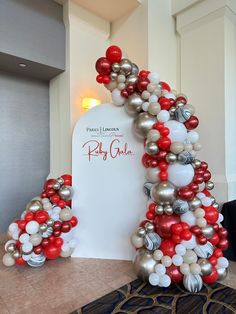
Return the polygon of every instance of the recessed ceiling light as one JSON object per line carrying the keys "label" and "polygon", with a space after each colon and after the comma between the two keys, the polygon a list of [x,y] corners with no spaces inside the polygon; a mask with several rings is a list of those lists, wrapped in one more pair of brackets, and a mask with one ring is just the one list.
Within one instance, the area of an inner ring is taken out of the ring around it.
{"label": "recessed ceiling light", "polygon": [[19,63],[18,66],[22,68],[24,68],[28,66],[24,63]]}

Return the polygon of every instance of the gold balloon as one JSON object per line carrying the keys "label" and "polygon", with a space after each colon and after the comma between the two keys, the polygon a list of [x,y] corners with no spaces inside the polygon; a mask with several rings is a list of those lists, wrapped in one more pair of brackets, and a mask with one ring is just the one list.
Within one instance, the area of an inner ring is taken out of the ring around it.
{"label": "gold balloon", "polygon": [[151,252],[145,249],[141,249],[137,251],[134,262],[134,269],[139,279],[143,280],[148,282],[149,275],[155,271],[155,266],[157,263],[155,259],[153,258],[153,254],[149,253]]}
{"label": "gold balloon", "polygon": [[141,108],[143,101],[140,95],[136,93],[132,93],[134,94],[130,95],[124,105],[125,110],[126,110],[129,115],[136,116],[142,110]]}
{"label": "gold balloon", "polygon": [[159,204],[164,205],[168,205],[173,203],[175,199],[176,191],[174,185],[167,181],[161,181],[163,182],[153,184],[152,188],[151,189],[151,196],[154,201]]}
{"label": "gold balloon", "polygon": [[39,210],[43,209],[43,207],[42,203],[38,200],[33,200],[27,204],[26,210],[29,211],[35,212]]}

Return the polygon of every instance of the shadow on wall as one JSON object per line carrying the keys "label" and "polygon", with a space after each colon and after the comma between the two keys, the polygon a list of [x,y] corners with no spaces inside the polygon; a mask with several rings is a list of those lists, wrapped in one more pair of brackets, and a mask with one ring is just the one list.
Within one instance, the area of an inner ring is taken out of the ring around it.
{"label": "shadow on wall", "polygon": [[43,183],[49,172],[50,152],[49,127],[49,101],[48,82],[25,77],[0,71],[0,172],[1,176],[0,183],[0,233],[4,233],[12,220],[19,219],[20,214],[30,200],[41,192]]}

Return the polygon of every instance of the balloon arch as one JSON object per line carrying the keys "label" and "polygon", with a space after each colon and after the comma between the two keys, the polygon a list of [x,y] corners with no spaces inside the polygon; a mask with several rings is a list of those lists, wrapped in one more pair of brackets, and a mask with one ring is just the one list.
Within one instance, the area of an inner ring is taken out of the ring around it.
{"label": "balloon arch", "polygon": [[133,129],[137,136],[144,139],[145,152],[142,158],[143,165],[146,169],[147,182],[144,184],[145,192],[148,196],[146,216],[131,237],[131,241],[136,250],[136,255],[134,261],[134,267],[138,277],[154,286],[167,287],[172,283],[183,283],[186,289],[191,292],[196,292],[200,291],[204,282],[208,284],[224,279],[227,275],[228,261],[223,255],[222,251],[228,248],[227,230],[220,225],[224,217],[219,212],[219,205],[209,191],[214,188],[207,162],[196,159],[196,152],[200,150],[199,135],[195,130],[199,123],[194,107],[188,103],[186,95],[177,93],[166,83],[160,80],[159,74],[145,70],[139,71],[138,66],[128,59],[122,57],[122,50],[116,46],[110,46],[106,52],[106,56],[98,59],[96,63],[97,77],[97,82],[103,84],[110,91],[114,105],[124,107],[128,114],[134,116]]}

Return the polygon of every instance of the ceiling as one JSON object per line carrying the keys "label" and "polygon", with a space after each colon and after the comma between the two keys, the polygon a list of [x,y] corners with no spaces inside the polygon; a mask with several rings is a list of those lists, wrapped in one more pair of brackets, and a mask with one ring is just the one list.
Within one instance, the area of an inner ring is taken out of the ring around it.
{"label": "ceiling", "polygon": [[[131,12],[136,8],[138,7],[141,1],[142,0],[74,0],[74,2],[78,3],[82,7],[90,11],[100,17],[110,22],[113,22],[123,16]],[[65,3],[67,1],[63,0],[53,0],[61,4]]]}

